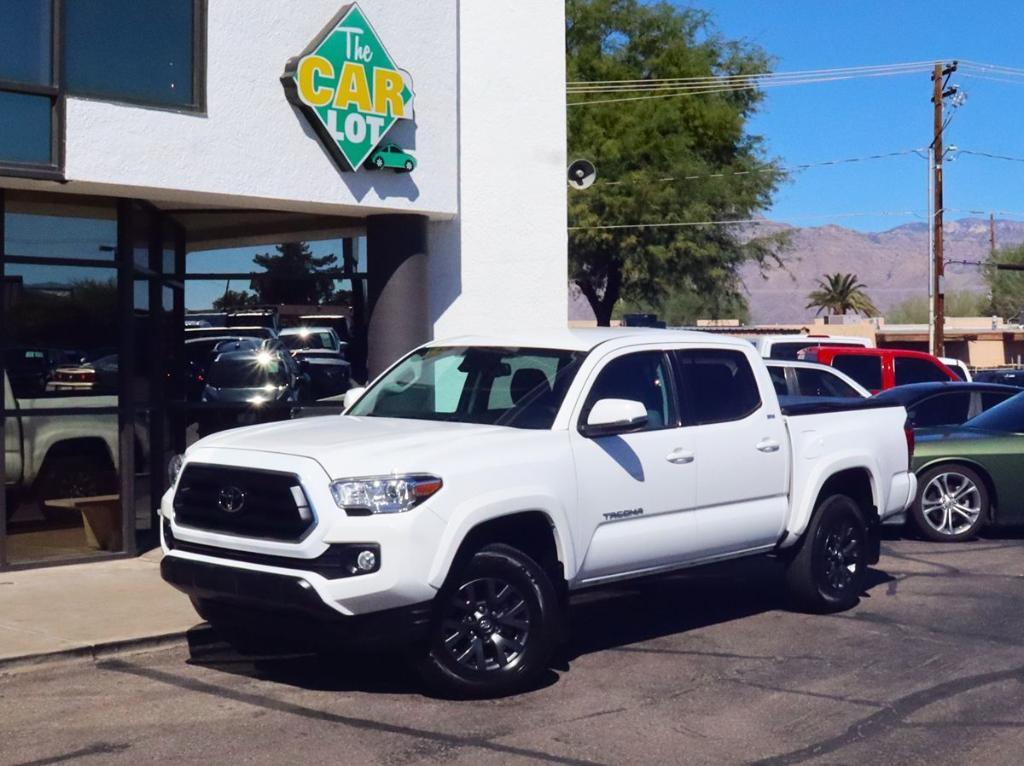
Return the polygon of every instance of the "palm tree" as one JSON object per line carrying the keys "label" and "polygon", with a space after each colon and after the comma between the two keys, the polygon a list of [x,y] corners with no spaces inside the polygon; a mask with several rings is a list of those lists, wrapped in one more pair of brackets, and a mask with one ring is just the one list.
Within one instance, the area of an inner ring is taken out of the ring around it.
{"label": "palm tree", "polygon": [[818,288],[807,295],[809,302],[805,308],[816,308],[819,315],[824,309],[834,314],[845,314],[851,311],[868,316],[879,316],[879,311],[865,292],[866,286],[859,282],[857,276],[852,273],[826,274],[823,279],[818,279]]}

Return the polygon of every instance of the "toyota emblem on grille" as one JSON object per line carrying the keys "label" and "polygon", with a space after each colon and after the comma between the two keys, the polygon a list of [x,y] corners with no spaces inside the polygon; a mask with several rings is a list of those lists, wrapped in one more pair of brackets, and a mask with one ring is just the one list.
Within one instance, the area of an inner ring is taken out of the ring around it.
{"label": "toyota emblem on grille", "polygon": [[245,492],[239,488],[234,486],[229,486],[221,489],[218,494],[217,503],[219,508],[226,513],[233,514],[241,511],[244,506],[246,498]]}

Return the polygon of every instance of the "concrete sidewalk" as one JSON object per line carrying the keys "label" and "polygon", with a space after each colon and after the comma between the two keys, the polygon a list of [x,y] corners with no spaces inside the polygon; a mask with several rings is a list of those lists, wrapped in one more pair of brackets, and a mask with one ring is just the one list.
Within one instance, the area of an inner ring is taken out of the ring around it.
{"label": "concrete sidewalk", "polygon": [[90,656],[104,649],[127,648],[176,640],[201,622],[186,597],[163,582],[159,573],[160,549],[139,558],[0,573],[0,667],[64,657]]}

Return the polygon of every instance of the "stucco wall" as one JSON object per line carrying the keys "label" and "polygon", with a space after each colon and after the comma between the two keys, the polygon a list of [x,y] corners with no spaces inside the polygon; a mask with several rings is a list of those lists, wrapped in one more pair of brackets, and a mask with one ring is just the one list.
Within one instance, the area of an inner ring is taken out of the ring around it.
{"label": "stucco wall", "polygon": [[303,118],[286,99],[279,79],[288,59],[299,54],[344,4],[338,0],[212,0],[209,4],[207,92],[207,115],[191,115],[72,98],[68,100],[66,174],[80,188],[112,185],[112,194],[134,189],[139,197],[190,201],[230,201],[255,207],[350,212],[355,205],[369,212],[395,210],[450,216],[457,212],[456,0],[360,0],[360,4],[399,67],[411,72],[415,90],[416,125],[399,123],[392,134],[416,153],[420,168],[410,176],[384,172],[343,173],[338,171]]}
{"label": "stucco wall", "polygon": [[435,337],[467,333],[484,333],[513,327],[535,329],[567,326],[567,245],[564,26],[564,3],[551,0],[461,1],[459,9],[460,42],[459,57],[460,133],[459,220],[432,224],[430,247],[431,305]]}

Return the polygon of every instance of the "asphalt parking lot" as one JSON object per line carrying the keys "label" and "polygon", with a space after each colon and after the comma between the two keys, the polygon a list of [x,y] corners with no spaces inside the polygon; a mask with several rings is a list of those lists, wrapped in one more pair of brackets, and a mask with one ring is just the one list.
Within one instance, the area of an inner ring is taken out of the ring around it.
{"label": "asphalt parking lot", "polygon": [[1024,746],[1024,536],[1018,533],[955,546],[903,540],[887,541],[867,595],[852,612],[824,617],[792,613],[783,608],[775,566],[764,560],[646,581],[578,596],[573,607],[573,639],[558,670],[537,690],[514,697],[480,702],[453,702],[425,697],[400,665],[378,657],[327,661],[306,657],[253,662],[216,645],[175,648],[99,661],[19,671],[0,677],[0,764],[341,763],[348,764],[449,763],[486,764],[957,763],[1020,764]]}

